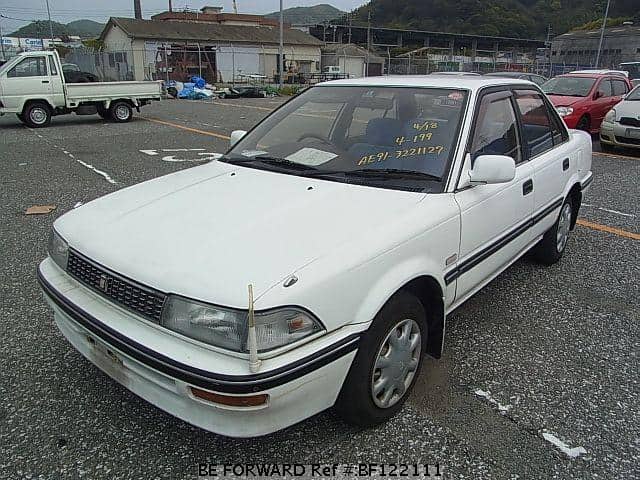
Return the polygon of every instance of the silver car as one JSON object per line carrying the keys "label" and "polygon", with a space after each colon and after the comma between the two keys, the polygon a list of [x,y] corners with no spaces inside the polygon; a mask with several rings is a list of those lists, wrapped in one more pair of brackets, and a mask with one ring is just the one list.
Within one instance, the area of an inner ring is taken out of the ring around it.
{"label": "silver car", "polygon": [[600,142],[603,150],[611,149],[616,146],[635,148],[640,148],[640,86],[636,86],[626,97],[607,113],[601,125],[600,134]]}

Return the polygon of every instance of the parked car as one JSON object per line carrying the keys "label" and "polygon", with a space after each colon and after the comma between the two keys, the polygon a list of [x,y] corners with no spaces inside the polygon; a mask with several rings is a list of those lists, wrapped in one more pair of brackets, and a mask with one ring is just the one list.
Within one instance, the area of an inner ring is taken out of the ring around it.
{"label": "parked car", "polygon": [[629,92],[632,88],[630,81],[622,75],[606,73],[574,73],[557,76],[547,81],[542,88],[556,108],[569,128],[575,128],[596,134],[600,129],[600,125],[606,113],[621,100],[623,95]]}
{"label": "parked car", "polygon": [[606,114],[600,130],[600,142],[603,150],[608,150],[614,147],[621,147],[640,148],[640,86],[637,86],[619,103]]}
{"label": "parked car", "polygon": [[80,83],[99,82],[98,76],[94,74],[89,72],[85,72],[81,71],[78,65],[70,63],[62,63],[62,69],[65,80],[68,83]]}
{"label": "parked car", "polygon": [[141,82],[67,83],[66,78],[58,73],[63,71],[57,51],[36,51],[22,53],[12,59],[0,68],[0,115],[15,113],[20,121],[34,128],[49,126],[52,116],[74,113],[81,115],[98,114],[103,118],[122,123],[132,120],[134,110],[161,98],[161,82]]}
{"label": "parked car", "polygon": [[537,85],[541,85],[547,81],[547,78],[541,75],[531,73],[523,72],[506,71],[502,72],[492,72],[484,74],[487,76],[494,76],[508,78],[514,78],[531,81],[537,84]]}
{"label": "parked car", "polygon": [[371,426],[390,419],[401,408],[419,375],[425,354],[441,357],[447,315],[528,251],[542,264],[553,264],[562,258],[584,194],[591,182],[591,138],[582,131],[569,131],[545,95],[531,82],[493,77],[448,78],[433,76],[341,79],[312,87],[285,103],[249,132],[233,131],[230,150],[221,159],[118,191],[69,211],[54,222],[47,258],[39,266],[38,277],[59,329],[84,356],[133,392],[162,409],[199,427],[229,436],[248,437],[271,433],[334,406],[346,421]]}

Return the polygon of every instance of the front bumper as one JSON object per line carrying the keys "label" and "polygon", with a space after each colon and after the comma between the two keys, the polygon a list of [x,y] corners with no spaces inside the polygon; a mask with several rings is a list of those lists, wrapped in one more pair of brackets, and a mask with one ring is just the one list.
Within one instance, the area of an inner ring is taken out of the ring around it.
{"label": "front bumper", "polygon": [[[232,437],[249,437],[267,434],[289,426],[333,406],[356,352],[360,333],[350,329],[339,339],[329,334],[282,355],[263,361],[262,373],[248,374],[248,361],[198,347],[168,334],[108,302],[77,282],[48,259],[39,266],[38,278],[46,299],[53,309],[55,321],[61,332],[80,353],[106,373],[131,391],[163,410],[194,425],[213,432]],[[193,396],[191,386],[229,396],[265,393],[270,396],[267,404],[256,407],[232,407],[203,400]],[[202,367],[215,364],[215,372]],[[332,343],[327,343],[327,336],[332,336]]]}
{"label": "front bumper", "polygon": [[633,148],[640,148],[640,128],[624,125],[617,122],[614,123],[606,122],[601,123],[600,136],[600,141],[605,144],[622,147]]}

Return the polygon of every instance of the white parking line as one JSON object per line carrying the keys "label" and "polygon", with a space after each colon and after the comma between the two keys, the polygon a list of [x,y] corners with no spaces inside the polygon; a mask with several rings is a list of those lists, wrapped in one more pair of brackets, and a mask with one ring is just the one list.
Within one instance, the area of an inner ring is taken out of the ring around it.
{"label": "white parking line", "polygon": [[582,206],[590,208],[594,208],[599,210],[618,215],[628,217],[636,217],[636,215],[615,210],[597,206],[591,204],[583,203],[582,202]]}

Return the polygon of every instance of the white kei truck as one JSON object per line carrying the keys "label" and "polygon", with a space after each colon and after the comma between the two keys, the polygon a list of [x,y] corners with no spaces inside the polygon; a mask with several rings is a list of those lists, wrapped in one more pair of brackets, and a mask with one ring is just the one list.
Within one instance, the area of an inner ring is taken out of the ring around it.
{"label": "white kei truck", "polygon": [[131,120],[134,108],[139,112],[140,107],[148,104],[154,100],[160,100],[162,89],[160,81],[131,81],[88,83],[67,83],[64,78],[61,61],[57,51],[34,51],[19,54],[0,67],[0,115],[15,113],[20,120],[31,128],[48,127],[53,116],[75,113],[79,115],[89,115],[98,114],[103,118],[123,123]]}

